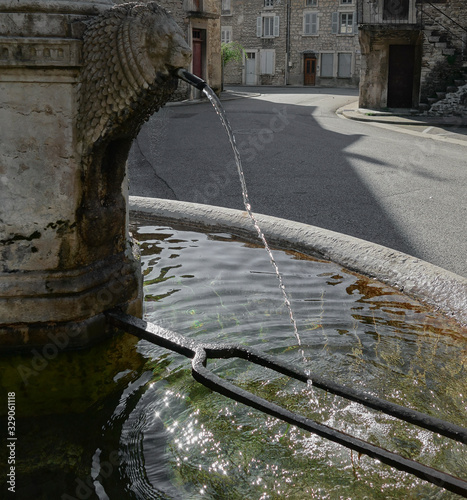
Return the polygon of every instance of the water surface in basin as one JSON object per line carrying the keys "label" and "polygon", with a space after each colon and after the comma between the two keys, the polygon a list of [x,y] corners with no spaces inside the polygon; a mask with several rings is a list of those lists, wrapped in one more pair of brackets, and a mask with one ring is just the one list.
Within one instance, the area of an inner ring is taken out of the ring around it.
{"label": "water surface in basin", "polygon": [[[467,420],[466,336],[464,330],[389,287],[342,269],[336,264],[315,260],[293,252],[274,252],[292,303],[300,337],[300,346],[296,338],[273,271],[262,247],[240,241],[227,234],[207,234],[141,225],[134,234],[141,244],[145,285],[145,319],[200,341],[235,342],[248,345],[341,383],[366,390],[394,402],[464,425]],[[121,441],[128,470],[140,498],[148,498],[146,488],[159,484],[160,491],[178,498],[424,498],[456,498],[453,494],[288,425],[203,388],[191,378],[189,360],[141,340],[137,347],[153,369],[135,408],[128,415]],[[467,469],[467,447],[304,385],[240,360],[218,360],[209,364],[213,371],[248,390],[326,424],[463,478]]]}
{"label": "water surface in basin", "polygon": [[[435,486],[232,401],[199,385],[192,377],[189,359],[125,334],[81,353],[60,353],[22,383],[17,391],[17,468],[18,498],[51,499],[147,500],[152,499],[371,499],[450,499],[459,497]],[[274,252],[292,303],[300,339],[298,343],[276,277],[263,248],[226,234],[208,234],[140,224],[132,229],[140,244],[145,285],[145,319],[200,341],[238,343],[251,346],[324,377],[464,426],[467,420],[467,334],[465,330],[387,286],[345,270],[335,264],[316,260],[293,252]],[[209,362],[209,367],[219,375],[252,392],[330,426],[462,478],[467,476],[467,446],[375,412],[246,362],[234,359]],[[18,366],[36,367],[33,360],[11,357],[1,361],[18,375]],[[2,380],[6,388],[14,383]]]}

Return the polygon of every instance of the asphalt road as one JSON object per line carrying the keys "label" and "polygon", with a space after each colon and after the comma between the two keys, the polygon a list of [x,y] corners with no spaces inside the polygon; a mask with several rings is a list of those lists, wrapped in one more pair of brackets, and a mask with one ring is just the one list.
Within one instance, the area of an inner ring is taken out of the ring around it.
{"label": "asphalt road", "polygon": [[[306,223],[371,241],[416,256],[467,278],[467,146],[435,139],[429,134],[393,127],[351,121],[336,115],[336,110],[356,100],[355,90],[307,88],[261,88],[236,89],[253,93],[252,97],[223,101],[241,152],[252,211]],[[129,158],[130,194],[173,199],[243,209],[241,188],[228,139],[212,106],[206,102],[197,104],[168,106],[154,115],[144,127],[134,144]]]}

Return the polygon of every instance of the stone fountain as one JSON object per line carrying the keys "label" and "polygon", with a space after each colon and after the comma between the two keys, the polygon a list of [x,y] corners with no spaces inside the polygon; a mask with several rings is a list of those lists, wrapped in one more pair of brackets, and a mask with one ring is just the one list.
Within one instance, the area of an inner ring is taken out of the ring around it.
{"label": "stone fountain", "polygon": [[[34,489],[38,480],[50,473],[49,487],[63,498],[76,498],[62,493],[71,489],[79,499],[91,497],[94,486],[89,468],[99,461],[103,477],[104,464],[119,465],[118,460],[102,460],[81,416],[89,410],[88,419],[99,429],[114,413],[110,404],[97,416],[89,409],[132,382],[133,369],[145,362],[129,341],[118,338],[85,351],[59,357],[57,350],[84,346],[107,334],[105,312],[117,306],[133,315],[141,315],[142,303],[141,271],[128,228],[128,202],[136,215],[150,220],[183,223],[188,226],[223,229],[250,237],[255,230],[244,212],[152,199],[128,199],[126,162],[131,143],[144,121],[169,99],[176,87],[175,76],[184,77],[178,70],[189,64],[190,51],[176,23],[156,3],[112,5],[111,0],[0,0],[0,116],[3,138],[0,148],[0,254],[0,350],[25,349],[33,355],[2,356],[2,385],[25,417],[20,437],[29,450],[22,450],[22,478],[25,487]],[[258,217],[261,226],[272,243],[329,259],[350,269],[383,280],[466,324],[466,280],[405,255],[342,235],[271,217]],[[37,460],[44,443],[54,443],[47,460]],[[114,448],[109,457],[119,455]]]}
{"label": "stone fountain", "polygon": [[134,315],[142,314],[141,275],[137,256],[128,229],[126,160],[131,143],[144,121],[167,101],[176,88],[175,70],[189,63],[191,52],[179,28],[166,11],[155,3],[113,5],[112,0],[0,0],[0,122],[3,128],[0,155],[0,349],[29,348],[46,344],[59,334],[62,347],[81,347],[106,334],[104,311],[117,305]]}

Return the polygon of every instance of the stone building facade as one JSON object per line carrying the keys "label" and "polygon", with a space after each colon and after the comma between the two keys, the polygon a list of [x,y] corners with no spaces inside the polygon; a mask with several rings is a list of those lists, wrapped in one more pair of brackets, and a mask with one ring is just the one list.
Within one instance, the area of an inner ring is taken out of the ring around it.
{"label": "stone building facade", "polygon": [[356,0],[222,0],[221,32],[223,42],[236,41],[245,49],[245,57],[241,63],[229,63],[224,72],[224,81],[228,84],[263,85],[287,85],[358,86],[360,58],[357,29]]}
{"label": "stone building facade", "polygon": [[362,57],[362,66],[360,88],[360,107],[378,109],[391,108],[416,108],[429,109],[436,100],[443,98],[446,92],[455,92],[465,81],[464,75],[467,47],[467,0],[374,0],[370,3],[365,0],[358,0],[359,29]]}

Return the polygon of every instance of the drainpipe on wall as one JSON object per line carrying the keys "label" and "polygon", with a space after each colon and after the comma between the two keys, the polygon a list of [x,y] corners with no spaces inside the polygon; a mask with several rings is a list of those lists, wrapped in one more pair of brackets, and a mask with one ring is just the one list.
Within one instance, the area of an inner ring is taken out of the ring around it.
{"label": "drainpipe on wall", "polygon": [[284,81],[285,85],[288,85],[289,68],[290,48],[290,34],[291,0],[287,0],[286,13],[286,47],[285,64],[285,68]]}

